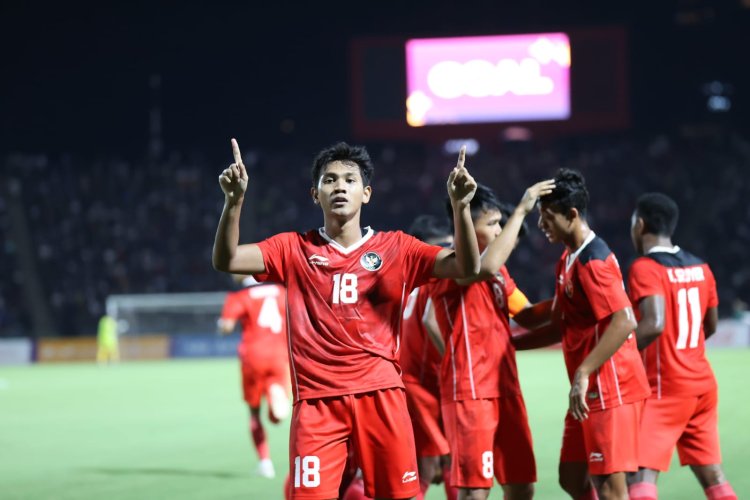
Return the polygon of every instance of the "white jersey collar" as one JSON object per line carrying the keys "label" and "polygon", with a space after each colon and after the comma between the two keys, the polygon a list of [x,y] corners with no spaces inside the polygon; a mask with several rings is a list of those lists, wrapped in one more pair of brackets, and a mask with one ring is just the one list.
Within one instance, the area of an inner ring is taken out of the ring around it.
{"label": "white jersey collar", "polygon": [[659,252],[663,252],[668,253],[675,254],[680,250],[679,246],[676,245],[672,247],[660,246],[655,246],[649,249],[645,254],[649,254]]}
{"label": "white jersey collar", "polygon": [[566,262],[565,266],[566,268],[566,272],[568,271],[582,251],[587,245],[593,241],[596,236],[593,230],[590,230],[589,235],[585,239],[581,246],[573,253],[566,256]]}
{"label": "white jersey collar", "polygon": [[321,237],[325,239],[334,249],[346,255],[356,250],[366,243],[374,234],[374,230],[369,226],[364,228],[364,233],[361,239],[348,247],[343,246],[329,237],[325,232],[324,227],[320,227],[318,231]]}

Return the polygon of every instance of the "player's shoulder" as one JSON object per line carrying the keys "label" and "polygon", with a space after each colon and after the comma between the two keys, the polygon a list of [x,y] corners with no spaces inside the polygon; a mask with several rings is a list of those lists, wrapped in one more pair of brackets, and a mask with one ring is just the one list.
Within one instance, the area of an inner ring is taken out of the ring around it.
{"label": "player's shoulder", "polygon": [[685,250],[677,247],[677,251],[661,251],[651,252],[644,256],[643,258],[650,260],[666,268],[685,267],[700,266],[706,264],[705,260],[704,260]]}
{"label": "player's shoulder", "polygon": [[595,236],[593,240],[584,248],[582,250],[578,257],[580,264],[585,265],[597,261],[606,261],[610,255],[613,255],[612,251],[604,240],[598,236]]}

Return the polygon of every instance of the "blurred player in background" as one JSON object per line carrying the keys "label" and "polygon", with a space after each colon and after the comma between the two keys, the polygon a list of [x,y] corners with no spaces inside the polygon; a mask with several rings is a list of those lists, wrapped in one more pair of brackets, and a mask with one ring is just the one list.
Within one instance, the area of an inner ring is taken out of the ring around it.
{"label": "blurred player in background", "polygon": [[234,161],[218,178],[226,199],[214,241],[213,266],[220,271],[257,275],[259,279],[283,283],[287,289],[292,379],[295,401],[290,432],[290,467],[293,498],[328,499],[337,497],[349,445],[353,446],[368,495],[380,498],[408,498],[420,493],[413,434],[396,359],[400,334],[402,310],[409,292],[432,278],[459,278],[474,275],[479,269],[479,254],[468,205],[477,186],[464,166],[465,148],[461,150],[456,167],[450,173],[447,186],[454,210],[455,251],[429,245],[401,232],[378,232],[360,225],[362,206],[370,201],[373,165],[365,148],[339,143],[321,151],[313,162],[311,198],[323,211],[323,227],[303,233],[282,233],[255,244],[239,245],[239,218],[249,179],[236,141],[232,140]]}
{"label": "blurred player in background", "polygon": [[[440,405],[439,373],[444,347],[441,336],[434,321],[434,313],[429,296],[428,285],[417,288],[409,295],[403,315],[402,340],[399,358],[406,392],[406,397],[413,428],[419,468],[421,494],[424,495],[430,484],[445,481],[447,498],[456,498],[457,491],[450,486],[449,477],[443,473],[443,469],[448,467],[450,448],[443,429]],[[419,215],[408,230],[411,235],[429,244],[450,248],[453,240],[448,220],[434,215]],[[440,348],[436,348],[434,340],[438,341]]]}
{"label": "blurred player in background", "polygon": [[553,181],[544,181],[529,188],[518,206],[501,227],[503,206],[488,187],[479,185],[471,204],[471,212],[479,248],[482,253],[480,273],[474,278],[459,280],[436,280],[429,288],[443,342],[446,346],[440,374],[442,412],[451,451],[450,483],[459,488],[459,499],[487,499],[495,477],[502,486],[505,499],[529,499],[533,497],[536,468],[527,414],[519,383],[514,349],[511,340],[509,314],[518,313],[529,305],[529,301],[515,285],[504,264],[515,246],[525,217],[534,207],[539,196],[550,193],[554,187]]}
{"label": "blurred player in background", "polygon": [[705,340],[715,332],[718,320],[718,296],[713,273],[705,262],[672,243],[672,237],[678,221],[679,209],[672,199],[661,193],[648,193],[638,199],[631,223],[631,237],[639,257],[631,266],[628,278],[630,297],[637,310],[638,324],[636,334],[651,388],[651,396],[646,400],[640,429],[639,472],[631,475],[630,499],[656,500],[658,473],[667,471],[676,445],[682,465],[689,465],[704,489],[706,497],[712,500],[738,498],[722,471],[718,431],[718,397],[716,380],[705,354]]}
{"label": "blurred player in background", "polygon": [[120,361],[118,334],[116,320],[111,316],[105,313],[100,319],[98,323],[97,338],[97,350],[96,359],[99,364],[115,363]]}
{"label": "blurred player in background", "polygon": [[223,334],[232,333],[238,321],[242,327],[242,338],[237,348],[241,367],[243,394],[250,410],[250,433],[260,461],[255,472],[270,479],[276,476],[260,414],[262,396],[266,397],[269,421],[276,424],[288,416],[290,407],[288,388],[290,381],[288,355],[286,311],[286,293],[282,286],[270,283],[261,285],[251,276],[235,276],[246,288],[228,294],[218,323],[219,331]]}
{"label": "blurred player in background", "polygon": [[[559,478],[562,487],[573,499],[588,498],[615,499],[627,498],[626,472],[636,472],[638,467],[638,435],[643,403],[650,391],[633,333],[636,323],[629,299],[626,294],[617,260],[605,242],[589,228],[586,218],[589,197],[583,176],[576,170],[562,169],[556,175],[554,192],[540,198],[539,226],[551,243],[564,243],[565,249],[557,265],[554,302],[539,305],[554,321],[556,328],[530,331],[515,338],[514,342],[518,348],[538,347],[562,341],[563,353],[571,385],[560,459]],[[590,487],[591,480],[596,488],[596,493]]]}

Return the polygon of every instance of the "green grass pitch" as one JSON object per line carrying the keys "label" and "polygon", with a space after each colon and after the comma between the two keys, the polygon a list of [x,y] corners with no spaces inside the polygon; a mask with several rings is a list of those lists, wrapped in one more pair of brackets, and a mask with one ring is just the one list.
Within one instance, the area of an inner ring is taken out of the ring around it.
{"label": "green grass pitch", "polygon": [[[287,470],[286,462],[288,426],[267,427],[278,478],[270,480],[252,476],[257,461],[249,440],[246,409],[240,397],[238,368],[235,359],[125,363],[106,368],[90,364],[42,365],[19,367],[0,367],[0,499],[224,499],[247,498],[261,500],[281,498],[281,486]],[[519,369],[531,421],[539,472],[537,499],[565,499],[556,482],[556,469],[568,386],[559,350],[519,354]],[[720,427],[725,470],[740,499],[750,495],[750,432],[750,402],[746,385],[750,377],[750,350],[714,350],[709,355],[720,383]],[[690,471],[674,462],[672,470],[660,479],[660,497],[664,499],[704,498]],[[427,498],[442,498],[442,490],[433,486]],[[495,490],[490,497],[503,498],[500,491]]]}

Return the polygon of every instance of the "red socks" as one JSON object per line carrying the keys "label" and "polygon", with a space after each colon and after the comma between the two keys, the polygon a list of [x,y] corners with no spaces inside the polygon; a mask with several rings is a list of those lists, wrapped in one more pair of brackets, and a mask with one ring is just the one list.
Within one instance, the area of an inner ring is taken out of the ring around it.
{"label": "red socks", "polygon": [[737,496],[730,484],[731,483],[726,482],[716,485],[710,486],[704,490],[707,500],[737,500]]}
{"label": "red socks", "polygon": [[258,455],[261,460],[270,458],[269,446],[266,440],[266,437],[264,429],[259,419],[251,417],[250,430],[253,442],[256,448]]}
{"label": "red socks", "polygon": [[658,496],[656,484],[651,483],[647,482],[640,482],[631,485],[628,490],[629,496],[631,500],[657,500]]}

